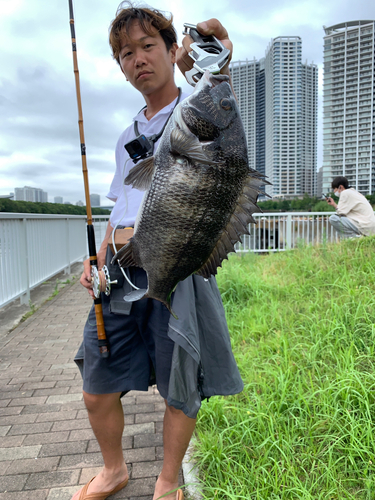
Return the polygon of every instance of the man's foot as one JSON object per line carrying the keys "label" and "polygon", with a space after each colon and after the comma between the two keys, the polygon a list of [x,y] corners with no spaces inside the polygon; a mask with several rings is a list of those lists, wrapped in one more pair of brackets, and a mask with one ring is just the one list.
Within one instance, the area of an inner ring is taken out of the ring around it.
{"label": "man's foot", "polygon": [[[159,477],[156,483],[154,493],[153,500],[156,500],[170,491],[175,490],[178,488],[178,482],[172,483],[165,481],[160,477]],[[177,491],[174,491],[174,492],[162,498],[161,500],[179,500]]]}
{"label": "man's foot", "polygon": [[[108,492],[112,491],[114,489],[121,483],[128,479],[129,477],[127,469],[126,464],[123,465],[125,466],[115,473],[110,472],[104,468],[102,470],[90,483],[86,493],[87,495],[95,493]],[[74,494],[71,500],[79,500],[81,492],[83,488],[82,488]]]}

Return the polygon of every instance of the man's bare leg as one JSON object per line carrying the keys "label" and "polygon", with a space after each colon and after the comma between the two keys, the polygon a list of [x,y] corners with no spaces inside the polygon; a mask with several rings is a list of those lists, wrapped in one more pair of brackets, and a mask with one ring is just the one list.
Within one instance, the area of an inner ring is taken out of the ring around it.
{"label": "man's bare leg", "polygon": [[[164,458],[162,471],[156,483],[153,500],[155,500],[164,494],[178,487],[178,476],[182,461],[188,446],[196,424],[196,419],[189,418],[181,411],[167,405],[166,402],[166,409],[164,417],[163,430]],[[176,500],[176,491],[174,493],[163,498],[163,500]]]}
{"label": "man's bare leg", "polygon": [[[99,444],[103,456],[104,466],[101,472],[96,476],[95,480],[91,483],[87,493],[94,493],[104,491],[110,491],[123,481],[128,477],[128,473],[126,465],[124,461],[122,446],[122,437],[124,425],[124,415],[119,393],[99,395],[94,395],[83,392],[86,406],[91,426]],[[70,500],[78,500],[80,491],[78,491]]]}

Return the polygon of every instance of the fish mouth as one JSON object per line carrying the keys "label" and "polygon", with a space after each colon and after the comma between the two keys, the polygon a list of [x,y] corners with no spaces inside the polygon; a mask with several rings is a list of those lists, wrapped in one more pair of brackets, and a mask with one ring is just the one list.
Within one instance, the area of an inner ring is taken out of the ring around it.
{"label": "fish mouth", "polygon": [[212,87],[215,87],[225,82],[229,83],[229,76],[221,74],[217,74],[217,75],[210,74],[209,79],[209,80],[212,85]]}
{"label": "fish mouth", "polygon": [[202,76],[197,85],[196,85],[193,93],[198,92],[205,86],[208,85],[213,88],[225,82],[229,83],[229,76],[221,74],[213,74],[206,70],[204,74]]}
{"label": "fish mouth", "polygon": [[212,74],[207,69],[195,87],[193,92],[191,95],[181,106],[182,107],[186,106],[195,111],[197,115],[202,115],[202,110],[196,106],[196,101],[195,97],[201,92],[210,94],[213,89],[226,82],[229,86],[229,76],[221,74]]}

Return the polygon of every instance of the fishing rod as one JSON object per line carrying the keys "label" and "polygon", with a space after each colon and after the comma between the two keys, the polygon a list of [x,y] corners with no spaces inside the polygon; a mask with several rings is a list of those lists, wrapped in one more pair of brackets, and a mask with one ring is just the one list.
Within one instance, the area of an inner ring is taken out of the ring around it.
{"label": "fishing rod", "polygon": [[[79,131],[81,147],[82,169],[84,182],[87,217],[87,234],[90,259],[91,275],[93,279],[94,303],[97,327],[98,345],[101,356],[105,358],[109,357],[109,346],[105,331],[104,325],[101,296],[100,291],[102,279],[99,275],[98,269],[94,229],[93,225],[89,186],[87,165],[86,158],[86,146],[85,146],[80,86],[75,33],[73,7],[72,0],[69,0],[70,24],[72,44],[73,65],[74,69],[76,92],[77,98]],[[109,289],[110,289],[109,275],[104,272],[104,278]]]}

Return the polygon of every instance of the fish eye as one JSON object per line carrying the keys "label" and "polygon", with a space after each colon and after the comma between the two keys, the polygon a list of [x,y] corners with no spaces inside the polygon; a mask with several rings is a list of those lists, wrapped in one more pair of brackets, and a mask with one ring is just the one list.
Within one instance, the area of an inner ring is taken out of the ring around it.
{"label": "fish eye", "polygon": [[185,166],[187,163],[187,158],[182,156],[177,156],[176,158],[176,162],[182,166]]}
{"label": "fish eye", "polygon": [[223,98],[220,102],[221,107],[226,110],[230,110],[232,108],[230,100],[227,98]]}

